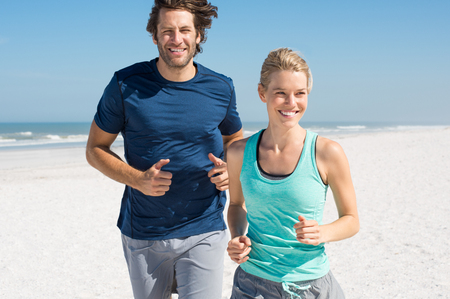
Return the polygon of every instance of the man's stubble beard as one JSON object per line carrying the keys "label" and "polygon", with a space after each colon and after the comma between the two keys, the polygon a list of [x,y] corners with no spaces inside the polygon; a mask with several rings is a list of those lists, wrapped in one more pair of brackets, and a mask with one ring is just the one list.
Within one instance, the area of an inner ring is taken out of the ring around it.
{"label": "man's stubble beard", "polygon": [[158,42],[157,45],[159,53],[160,58],[162,59],[169,68],[176,69],[181,69],[187,66],[191,60],[195,55],[196,48],[196,44],[194,43],[193,45],[189,45],[189,49],[188,47],[189,52],[185,59],[178,63],[175,63],[167,54],[167,53],[162,45]]}

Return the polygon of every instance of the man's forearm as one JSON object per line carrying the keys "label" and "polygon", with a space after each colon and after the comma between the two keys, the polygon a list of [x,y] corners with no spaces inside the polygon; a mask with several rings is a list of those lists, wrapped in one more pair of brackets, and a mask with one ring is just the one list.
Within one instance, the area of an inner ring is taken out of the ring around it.
{"label": "man's forearm", "polygon": [[101,146],[95,146],[86,149],[86,157],[89,164],[101,172],[108,177],[116,181],[135,188],[136,179],[141,173],[140,171],[135,169],[126,163],[115,153],[111,149],[107,147]]}

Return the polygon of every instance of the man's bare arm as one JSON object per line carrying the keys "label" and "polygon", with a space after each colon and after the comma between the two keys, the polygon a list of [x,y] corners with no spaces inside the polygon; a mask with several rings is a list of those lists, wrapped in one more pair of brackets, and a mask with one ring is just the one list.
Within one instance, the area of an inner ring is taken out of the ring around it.
{"label": "man's bare arm", "polygon": [[162,159],[146,171],[137,170],[126,163],[116,154],[111,150],[111,146],[117,137],[117,134],[111,134],[104,131],[98,127],[94,120],[91,127],[86,148],[86,158],[89,164],[110,178],[116,181],[127,185],[142,192],[147,195],[156,196],[164,195],[169,189],[171,182],[172,174],[161,170],[163,166],[170,162],[168,159]]}

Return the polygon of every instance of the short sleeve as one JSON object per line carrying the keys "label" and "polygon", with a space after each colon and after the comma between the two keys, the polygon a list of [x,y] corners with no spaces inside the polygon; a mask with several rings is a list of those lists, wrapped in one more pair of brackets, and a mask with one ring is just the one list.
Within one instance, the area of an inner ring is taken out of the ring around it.
{"label": "short sleeve", "polygon": [[124,126],[124,116],[122,95],[120,89],[117,78],[117,75],[115,74],[105,89],[97,107],[97,111],[94,119],[98,127],[104,131],[112,134],[116,134],[120,132]]}
{"label": "short sleeve", "polygon": [[237,132],[242,128],[242,124],[239,115],[237,111],[236,96],[234,86],[233,88],[231,97],[226,116],[219,126],[219,130],[220,130],[222,135],[227,136],[231,135]]}

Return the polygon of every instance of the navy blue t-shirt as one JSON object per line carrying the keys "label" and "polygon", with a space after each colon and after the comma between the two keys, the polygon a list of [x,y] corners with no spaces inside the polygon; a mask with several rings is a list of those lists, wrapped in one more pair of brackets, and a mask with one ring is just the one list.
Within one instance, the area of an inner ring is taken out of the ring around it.
{"label": "navy blue t-shirt", "polygon": [[197,64],[197,74],[191,80],[184,82],[173,82],[165,79],[158,73],[155,59],[149,62],[138,63],[116,72],[100,100],[95,118],[96,124],[104,131],[114,134],[121,133],[124,139],[125,155],[128,164],[135,168],[145,171],[161,159],[171,159],[162,169],[173,174],[170,190],[163,196],[158,197],[146,196],[138,190],[125,186],[118,223],[122,233],[134,239],[157,240],[184,237],[227,228],[223,219],[223,211],[226,201],[225,192],[218,191],[206,173],[214,167],[207,154],[212,153],[217,157],[224,158],[222,135],[232,135],[241,129],[242,125],[236,109],[236,98],[233,84],[231,79]]}

